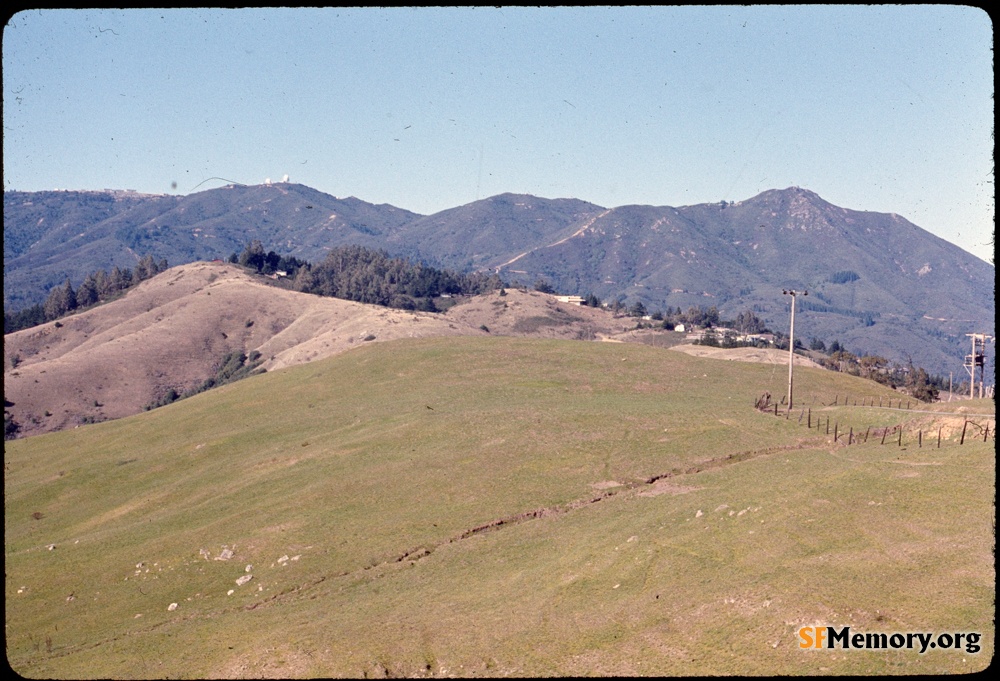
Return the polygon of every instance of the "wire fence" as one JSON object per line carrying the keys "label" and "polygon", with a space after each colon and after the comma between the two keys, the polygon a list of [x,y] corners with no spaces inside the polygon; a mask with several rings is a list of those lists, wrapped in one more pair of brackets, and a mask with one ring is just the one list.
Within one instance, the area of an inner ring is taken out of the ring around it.
{"label": "wire fence", "polygon": [[[939,448],[954,441],[954,435],[948,427],[946,436],[942,437],[946,430],[944,426],[926,429],[921,426],[906,427],[901,423],[894,425],[870,425],[856,431],[853,425],[843,425],[836,419],[831,422],[831,414],[813,414],[812,406],[804,406],[796,410],[787,408],[784,397],[779,401],[774,401],[769,393],[764,392],[755,402],[754,406],[759,411],[788,419],[796,418],[798,423],[810,430],[816,430],[832,436],[835,444],[853,445],[878,440],[879,445],[894,444],[898,447],[916,445],[919,449],[925,446]],[[911,409],[911,405],[915,406],[922,403],[900,397],[895,408],[890,405],[898,398],[879,398],[877,406],[874,398],[861,397],[861,404],[857,404],[857,398],[850,400],[837,395],[831,402],[820,403],[823,407],[849,406],[876,407],[932,414],[945,418],[963,418],[963,424],[957,443],[962,446],[968,441],[987,441],[996,439],[996,421],[987,415],[975,415],[979,420],[971,419],[969,414],[957,414],[927,410]]]}

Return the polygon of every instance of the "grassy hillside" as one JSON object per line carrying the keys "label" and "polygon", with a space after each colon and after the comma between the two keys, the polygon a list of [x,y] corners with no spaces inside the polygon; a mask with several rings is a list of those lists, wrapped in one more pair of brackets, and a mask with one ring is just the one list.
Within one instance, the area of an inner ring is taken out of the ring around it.
{"label": "grassy hillside", "polygon": [[[364,346],[335,357],[258,376],[136,417],[5,443],[5,526],[7,654],[13,669],[28,677],[465,676],[606,674],[953,673],[983,669],[993,657],[993,444],[971,439],[958,446],[963,420],[937,406],[925,413],[823,403],[892,395],[875,384],[820,370],[796,369],[796,403],[845,430],[905,423],[943,434],[943,445],[905,443],[833,445],[833,434],[751,408],[763,390],[781,396],[787,375],[779,367],[699,358],[640,345],[504,338],[406,339]],[[853,626],[861,632],[982,632],[982,651],[799,651],[798,627],[816,623]],[[961,408],[991,414],[992,402],[963,402]]]}
{"label": "grassy hillside", "polygon": [[131,415],[162,399],[172,389],[181,394],[197,388],[220,368],[223,358],[231,352],[260,353],[266,370],[318,359],[366,342],[427,335],[484,334],[479,328],[465,326],[441,315],[406,311],[291,291],[269,285],[266,277],[251,275],[236,265],[202,262],[175,267],[137,286],[121,298],[74,315],[4,336],[4,374],[5,408],[19,425],[19,435],[26,436]]}

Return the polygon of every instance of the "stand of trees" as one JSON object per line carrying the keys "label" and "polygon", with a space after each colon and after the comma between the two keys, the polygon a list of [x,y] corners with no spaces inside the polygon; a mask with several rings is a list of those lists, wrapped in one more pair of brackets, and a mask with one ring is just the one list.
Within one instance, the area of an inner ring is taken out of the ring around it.
{"label": "stand of trees", "polygon": [[412,263],[407,259],[390,257],[387,252],[358,246],[343,246],[332,249],[321,263],[315,265],[293,258],[279,256],[272,251],[265,254],[259,241],[253,241],[239,254],[233,254],[230,260],[263,274],[284,271],[292,282],[292,287],[297,291],[408,310],[437,311],[433,299],[442,295],[475,295],[499,289],[504,285],[499,276],[482,273],[461,273],[435,268],[419,263]]}
{"label": "stand of trees", "polygon": [[289,276],[294,276],[301,267],[308,265],[307,262],[291,256],[281,256],[272,250],[265,253],[262,243],[255,239],[238,254],[234,252],[229,258],[229,262],[249,268],[261,274],[270,275],[282,270]]}
{"label": "stand of trees", "polygon": [[946,389],[948,384],[946,377],[929,374],[923,367],[915,367],[910,360],[905,366],[881,356],[868,354],[857,355],[850,352],[835,340],[831,343],[828,353],[822,341],[813,339],[809,347],[816,352],[827,352],[825,357],[819,361],[825,368],[872,380],[894,389],[903,388],[914,398],[928,402],[937,400],[939,392]]}
{"label": "stand of trees", "polygon": [[15,313],[4,312],[4,335],[27,328],[58,319],[78,310],[87,308],[115,297],[124,291],[169,268],[165,258],[157,262],[151,254],[146,254],[133,269],[115,266],[110,272],[100,269],[87,275],[77,289],[73,288],[71,281],[68,277],[64,284],[51,289],[44,303],[28,307]]}

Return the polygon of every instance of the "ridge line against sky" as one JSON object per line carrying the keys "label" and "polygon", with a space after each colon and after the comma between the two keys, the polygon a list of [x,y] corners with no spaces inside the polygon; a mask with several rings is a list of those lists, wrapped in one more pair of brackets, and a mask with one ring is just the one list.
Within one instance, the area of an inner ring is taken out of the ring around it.
{"label": "ridge line against sky", "polygon": [[325,192],[428,214],[506,192],[579,199],[610,207],[632,204],[677,206],[747,199],[769,189],[800,186],[845,209],[895,213],[983,259],[991,260],[994,217],[992,21],[985,11],[971,6],[915,5],[705,6],[632,7],[317,8],[94,10],[27,10],[9,16],[3,32],[4,189],[112,189],[185,194],[222,185],[204,181],[216,176],[251,185],[284,177]]}

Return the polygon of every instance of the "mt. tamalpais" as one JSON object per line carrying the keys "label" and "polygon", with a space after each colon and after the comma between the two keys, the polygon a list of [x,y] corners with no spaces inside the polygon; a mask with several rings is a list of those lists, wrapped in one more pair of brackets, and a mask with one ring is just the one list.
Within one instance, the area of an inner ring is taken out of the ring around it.
{"label": "mt. tamalpais", "polygon": [[810,191],[796,187],[767,191],[747,200],[676,207],[629,205],[610,209],[579,200],[503,194],[426,216],[388,205],[374,205],[353,197],[340,199],[300,184],[279,183],[260,185],[230,185],[189,195],[150,195],[127,191],[4,192],[4,307],[11,312],[43,301],[51,288],[70,280],[76,285],[93,270],[133,266],[144,253],[177,265],[200,260],[224,259],[257,238],[267,250],[319,263],[330,248],[347,244],[360,245],[455,270],[491,270],[510,284],[531,286],[542,279],[561,294],[594,294],[606,301],[642,302],[649,311],[716,307],[724,320],[751,309],[774,330],[788,332],[790,301],[782,289],[808,290],[808,297],[798,297],[796,338],[835,341],[856,353],[872,353],[964,380],[963,359],[970,351],[968,333],[995,333],[995,267],[894,214],[856,211],[834,206]]}

